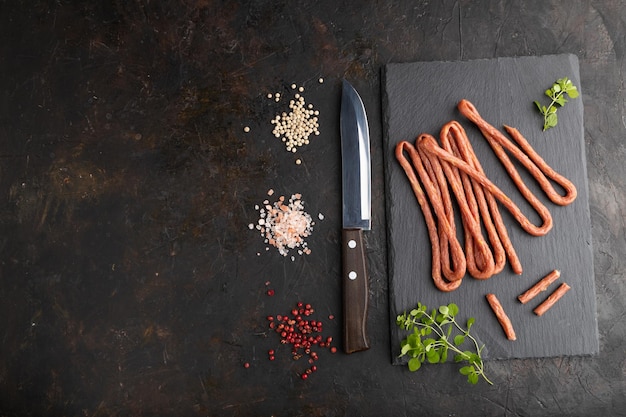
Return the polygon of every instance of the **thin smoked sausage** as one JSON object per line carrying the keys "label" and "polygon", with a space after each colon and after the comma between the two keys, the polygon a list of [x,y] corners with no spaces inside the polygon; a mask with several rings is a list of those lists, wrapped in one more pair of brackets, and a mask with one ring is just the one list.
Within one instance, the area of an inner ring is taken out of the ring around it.
{"label": "thin smoked sausage", "polygon": [[[574,201],[577,195],[577,191],[573,183],[550,167],[532,147],[516,128],[504,125],[505,130],[517,142],[518,146],[505,137],[502,133],[483,119],[473,104],[467,100],[461,100],[457,106],[460,112],[477,126],[484,136],[525,198],[532,204],[536,199],[524,183],[503,148],[507,150],[529,171],[552,202],[562,206],[567,205]],[[548,179],[548,177],[565,189],[565,195],[558,194]]]}
{"label": "thin smoked sausage", "polygon": [[[506,132],[516,141],[517,145],[484,120],[473,105],[468,100],[461,100],[458,104],[458,110],[478,127],[522,195],[539,216],[541,224],[536,225],[527,218],[513,201],[487,177],[462,126],[456,120],[445,124],[440,131],[440,145],[433,136],[424,133],[418,136],[414,144],[402,141],[396,145],[395,155],[406,175],[424,216],[432,248],[432,277],[437,289],[448,292],[458,288],[466,272],[476,279],[486,279],[501,272],[508,259],[513,273],[522,274],[522,268],[499,211],[498,203],[502,204],[526,232],[534,236],[542,236],[548,233],[553,225],[552,217],[546,206],[529,190],[511,161],[506,151],[513,155],[529,171],[552,202],[559,205],[569,205],[577,196],[576,188],[570,181],[551,168],[534,150],[518,130],[505,125]],[[452,195],[459,209],[464,238],[464,247],[458,242]],[[564,195],[559,194],[552,186],[549,179],[560,185],[565,191]],[[481,222],[488,236],[484,237]]]}
{"label": "thin smoked sausage", "polygon": [[[465,258],[462,254],[462,249],[457,240],[456,234],[452,232],[452,227],[448,221],[448,217],[443,214],[443,209],[440,205],[437,209],[439,228],[435,222],[429,199],[421,187],[415,171],[423,178],[427,178],[427,174],[417,150],[409,141],[402,141],[395,147],[395,155],[401,166],[405,172],[420,206],[425,220],[432,249],[432,261],[431,274],[435,285],[440,291],[449,292],[459,288],[466,270]],[[442,277],[442,267],[440,242],[450,244],[453,248],[455,272],[447,277]],[[434,199],[435,205],[439,200],[435,194]],[[405,155],[405,151],[409,155],[409,160]],[[431,181],[428,176],[427,182]]]}

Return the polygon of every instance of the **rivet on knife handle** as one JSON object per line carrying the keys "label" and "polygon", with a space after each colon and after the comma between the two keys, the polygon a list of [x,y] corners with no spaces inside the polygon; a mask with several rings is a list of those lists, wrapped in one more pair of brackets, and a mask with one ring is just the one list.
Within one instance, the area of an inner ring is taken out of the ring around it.
{"label": "rivet on knife handle", "polygon": [[369,343],[366,326],[369,294],[368,287],[368,278],[363,241],[363,233],[361,229],[342,229],[343,283],[343,291],[344,349],[346,353],[351,353],[369,349]]}

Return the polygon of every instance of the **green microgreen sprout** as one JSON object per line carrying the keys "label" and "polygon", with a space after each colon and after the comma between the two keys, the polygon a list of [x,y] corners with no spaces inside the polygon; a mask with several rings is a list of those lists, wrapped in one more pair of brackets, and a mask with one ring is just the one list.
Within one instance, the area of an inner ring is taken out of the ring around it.
{"label": "green microgreen sprout", "polygon": [[[449,350],[454,353],[454,362],[466,364],[458,370],[462,375],[466,376],[469,383],[476,384],[481,376],[489,385],[493,384],[484,373],[484,363],[481,355],[484,345],[479,347],[478,341],[470,333],[470,329],[475,321],[475,318],[469,318],[464,329],[456,319],[460,308],[455,304],[443,305],[429,312],[425,305],[418,303],[417,308],[397,316],[396,322],[399,327],[410,332],[406,338],[401,341],[401,353],[399,357],[408,356],[408,367],[411,372],[418,371],[424,362],[433,364],[446,362]],[[461,346],[468,341],[472,346],[473,350],[466,350]],[[452,338],[452,333],[455,329],[457,334]]]}
{"label": "green microgreen sprout", "polygon": [[557,108],[564,106],[567,101],[565,94],[571,99],[576,99],[579,95],[577,88],[569,78],[565,77],[559,79],[553,84],[551,88],[545,91],[545,95],[551,99],[551,103],[546,107],[545,105],[541,105],[538,101],[533,101],[544,118],[543,131],[556,126],[558,122],[557,112]]}

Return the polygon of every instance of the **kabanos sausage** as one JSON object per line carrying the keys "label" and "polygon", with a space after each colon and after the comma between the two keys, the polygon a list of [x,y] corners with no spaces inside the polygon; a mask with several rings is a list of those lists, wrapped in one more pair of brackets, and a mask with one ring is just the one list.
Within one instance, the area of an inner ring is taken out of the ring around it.
{"label": "kabanos sausage", "polygon": [[[466,197],[470,208],[474,216],[481,219],[485,227],[491,245],[493,249],[494,266],[493,275],[497,274],[503,270],[507,257],[515,274],[522,274],[522,268],[499,211],[496,200],[492,194],[484,191],[482,186],[476,181],[471,179],[466,173],[460,172]],[[440,135],[443,148],[458,156],[483,175],[484,171],[474,151],[463,127],[457,121],[451,121],[443,126]],[[466,245],[468,264],[468,271],[472,266],[473,252],[471,246]],[[470,234],[468,238],[472,239],[474,235]]]}
{"label": "kabanos sausage", "polygon": [[[460,112],[478,127],[500,160],[520,191],[529,202],[536,200],[534,196],[526,186],[504,150],[505,148],[523,165],[536,180],[542,189],[553,203],[564,206],[574,201],[577,195],[577,191],[573,183],[550,167],[532,147],[516,128],[504,125],[505,130],[517,142],[517,146],[503,135],[500,131],[491,125],[482,118],[474,105],[466,99],[459,101],[457,106]],[[553,187],[548,178],[563,187],[565,193],[562,197]]]}
{"label": "kabanos sausage", "polygon": [[467,174],[495,197],[499,202],[505,206],[524,230],[530,234],[536,236],[542,236],[546,234],[551,230],[553,223],[551,215],[547,208],[535,198],[535,201],[531,204],[542,220],[542,224],[538,226],[534,225],[521,211],[517,205],[503,192],[483,174],[464,161],[440,147],[432,137],[421,136],[417,146],[434,155],[458,168]]}
{"label": "kabanos sausage", "polygon": [[[440,291],[449,292],[459,288],[466,270],[465,259],[462,255],[462,249],[455,236],[451,236],[452,228],[447,217],[443,212],[441,207],[437,208],[441,216],[438,220],[441,227],[437,228],[428,198],[421,187],[415,172],[417,170],[420,176],[427,176],[426,172],[416,148],[410,142],[402,141],[395,147],[395,156],[406,174],[412,189],[421,208],[426,224],[432,249],[432,261],[431,274],[435,285]],[[452,250],[454,262],[455,271],[447,280],[442,275],[442,268],[440,242],[440,236],[442,241],[452,245]],[[405,152],[409,154],[409,159],[405,157]]]}

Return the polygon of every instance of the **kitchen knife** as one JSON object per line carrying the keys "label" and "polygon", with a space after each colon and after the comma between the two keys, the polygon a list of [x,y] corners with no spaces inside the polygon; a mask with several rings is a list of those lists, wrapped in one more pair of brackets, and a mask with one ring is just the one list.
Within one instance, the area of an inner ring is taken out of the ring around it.
{"label": "kitchen knife", "polygon": [[343,80],[340,121],[342,166],[342,207],[343,211],[342,244],[343,319],[344,325],[343,334],[344,352],[349,353],[361,351],[369,348],[366,325],[368,309],[368,276],[363,239],[363,231],[371,229],[371,174],[369,133],[366,113],[362,100],[351,84]]}

